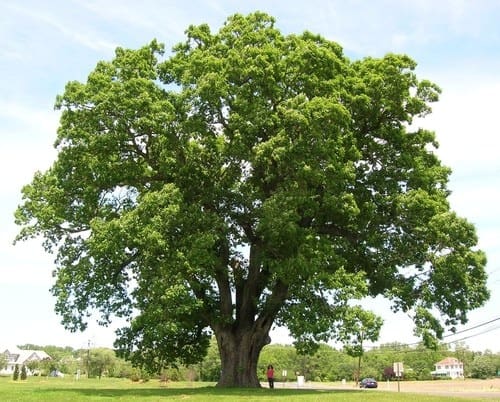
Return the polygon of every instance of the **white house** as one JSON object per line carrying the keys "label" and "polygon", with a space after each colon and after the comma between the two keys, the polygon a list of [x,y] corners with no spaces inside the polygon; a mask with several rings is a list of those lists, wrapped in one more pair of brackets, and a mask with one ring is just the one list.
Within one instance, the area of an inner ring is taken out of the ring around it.
{"label": "white house", "polygon": [[7,362],[6,367],[0,368],[0,375],[12,375],[15,369],[16,365],[21,369],[23,365],[27,365],[31,361],[39,361],[52,358],[45,352],[37,350],[22,350],[15,348],[10,348],[12,349],[7,349],[1,354],[5,355]]}
{"label": "white house", "polygon": [[449,377],[453,379],[460,378],[464,376],[463,363],[457,359],[452,357],[448,357],[436,363],[435,364],[435,371],[431,371],[431,375],[438,377]]}

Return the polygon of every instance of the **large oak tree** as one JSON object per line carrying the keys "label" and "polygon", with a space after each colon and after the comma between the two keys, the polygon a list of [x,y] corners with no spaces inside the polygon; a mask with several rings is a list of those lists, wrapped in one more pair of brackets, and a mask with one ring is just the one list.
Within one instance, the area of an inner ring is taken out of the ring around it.
{"label": "large oak tree", "polygon": [[477,249],[475,227],[449,209],[447,185],[450,169],[442,165],[436,154],[435,133],[412,126],[412,120],[430,113],[430,103],[438,99],[439,87],[416,77],[416,63],[407,56],[390,54],[384,57],[349,61],[338,44],[311,33],[283,35],[267,14],[232,15],[218,32],[212,33],[207,25],[189,26],[186,40],[165,57],[163,46],[155,41],[137,51],[118,48],[112,62],[99,62],[85,83],[70,81],[55,104],[62,112],[55,146],[59,155],[49,170],[36,173],[32,182],[23,188],[23,201],[16,213],[16,222],[22,226],[18,241],[42,235],[46,251],[57,253],[55,276],[56,309],[68,330],[84,330],[89,314],[99,311],[103,325],[115,316],[130,317],[130,325],[118,331],[116,347],[136,363],[156,369],[175,363],[194,363],[204,355],[211,335],[217,339],[222,365],[219,386],[259,386],[255,368],[260,351],[268,342],[272,325],[286,326],[305,352],[317,342],[336,338],[353,299],[381,295],[391,299],[393,307],[414,317],[416,332],[429,342],[446,328],[467,321],[467,312],[482,305],[488,297],[484,253]]}

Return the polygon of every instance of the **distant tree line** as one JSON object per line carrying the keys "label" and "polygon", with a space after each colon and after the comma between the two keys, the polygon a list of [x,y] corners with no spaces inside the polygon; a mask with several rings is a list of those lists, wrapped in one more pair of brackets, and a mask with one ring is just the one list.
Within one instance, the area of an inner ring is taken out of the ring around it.
{"label": "distant tree line", "polygon": [[[159,373],[148,373],[132,366],[130,362],[118,357],[112,349],[104,348],[74,349],[70,347],[44,346],[29,344],[19,346],[20,349],[28,349],[43,350],[53,358],[49,361],[31,362],[26,367],[32,371],[37,370],[42,376],[56,370],[71,376],[79,372],[81,376],[99,377],[103,376],[129,378],[135,381],[146,381],[153,377],[166,381],[218,381],[222,365],[214,338],[210,345],[207,356],[201,363],[190,366],[178,365],[174,362]],[[463,362],[465,377],[485,379],[495,377],[500,370],[500,353],[494,353],[488,350],[482,352],[472,351],[462,343],[451,348],[443,344],[435,350],[419,345],[410,346],[398,343],[389,343],[363,352],[360,377],[373,377],[379,380],[394,379],[393,362],[404,362],[404,375],[402,380],[432,380],[431,372],[435,369],[434,364],[446,357],[455,357]],[[278,345],[274,344],[264,347],[258,363],[258,375],[260,380],[264,381],[266,368],[269,363],[275,367],[276,381],[295,381],[298,375],[303,375],[307,380],[320,382],[345,380],[351,381],[356,379],[359,361],[345,351],[322,344],[314,355],[300,355],[292,345]]]}

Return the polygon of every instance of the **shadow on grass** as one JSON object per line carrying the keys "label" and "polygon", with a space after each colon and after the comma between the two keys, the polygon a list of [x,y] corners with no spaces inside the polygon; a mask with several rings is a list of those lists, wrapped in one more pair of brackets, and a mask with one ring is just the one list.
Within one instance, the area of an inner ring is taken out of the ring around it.
{"label": "shadow on grass", "polygon": [[245,397],[260,396],[281,398],[289,396],[306,395],[317,395],[334,394],[336,395],[349,394],[360,391],[352,390],[343,390],[301,389],[275,389],[271,390],[266,388],[221,388],[211,387],[189,388],[160,388],[132,389],[106,388],[100,389],[78,388],[68,388],[60,389],[56,387],[41,389],[37,390],[38,394],[47,393],[52,393],[62,391],[66,394],[76,394],[90,398],[95,397],[116,397],[123,398],[128,396],[133,397],[149,398],[160,397],[191,396],[212,398],[217,397]]}

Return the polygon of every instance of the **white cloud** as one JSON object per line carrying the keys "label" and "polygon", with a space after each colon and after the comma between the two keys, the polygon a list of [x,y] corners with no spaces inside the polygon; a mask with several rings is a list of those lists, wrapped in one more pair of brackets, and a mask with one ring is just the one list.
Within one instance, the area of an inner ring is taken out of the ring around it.
{"label": "white cloud", "polygon": [[500,80],[495,82],[477,82],[464,86],[461,82],[453,83],[454,87],[446,88],[439,103],[433,107],[434,113],[426,119],[428,122],[427,126],[436,131],[438,140],[440,144],[439,154],[446,163],[452,167],[463,170],[468,169],[475,172],[479,168],[487,171],[495,166],[499,166],[498,151],[500,144],[500,131],[497,116],[497,107],[500,91]]}
{"label": "white cloud", "polygon": [[[7,122],[8,126],[15,126],[17,131],[28,129],[31,131],[25,134],[29,134],[32,130],[39,133],[52,133],[55,140],[55,134],[57,127],[60,114],[59,112],[55,112],[48,107],[45,110],[44,105],[37,108],[27,104],[14,101],[8,101],[4,99],[0,99],[0,117],[3,122]],[[22,134],[21,131],[15,134]]]}
{"label": "white cloud", "polygon": [[59,116],[59,112],[47,111],[24,104],[2,100],[0,104],[0,120],[2,124],[0,128],[0,135],[3,140],[0,162],[0,167],[2,174],[2,187],[0,191],[0,195],[11,194],[20,190],[20,186],[30,181],[35,171],[44,170],[49,167],[55,157],[55,151],[51,144],[55,142]]}
{"label": "white cloud", "polygon": [[48,289],[53,282],[52,274],[54,256],[46,254],[43,250],[39,241],[32,240],[19,243],[14,246],[12,244],[16,234],[15,229],[2,234],[0,238],[0,252],[2,256],[2,280],[1,282],[3,286],[22,285],[32,285],[43,286]]}
{"label": "white cloud", "polygon": [[[146,0],[139,2],[129,2],[125,7],[122,1],[113,0],[104,2],[103,1],[77,1],[78,5],[84,10],[89,12],[98,21],[106,21],[113,24],[118,24],[133,32],[139,32],[146,42],[156,37],[161,42],[166,42],[167,48],[168,49],[182,39],[182,35],[189,25],[206,22],[210,23],[213,18],[218,19],[213,14],[220,15],[221,11],[221,7],[212,2],[208,4],[211,11],[202,16],[188,8],[189,4],[184,7],[180,7],[169,2],[159,2]],[[225,14],[218,22],[220,24],[226,16]]]}
{"label": "white cloud", "polygon": [[[53,41],[57,43],[64,42],[65,38],[87,48],[96,51],[102,51],[106,52],[115,48],[116,44],[101,37],[99,32],[95,31],[93,26],[86,24],[86,18],[80,18],[65,7],[69,5],[59,6],[56,13],[54,9],[47,8],[41,3],[36,2],[27,4],[23,3],[10,3],[5,7],[5,11],[9,13],[11,17],[9,25],[11,30],[15,32],[19,30],[19,22],[22,21],[26,24],[30,24],[30,32],[24,32],[14,37],[14,42],[9,41],[10,46],[23,47],[26,43],[26,39],[29,37],[38,42],[45,48],[50,46],[46,41]],[[15,53],[19,56],[19,51]]]}

